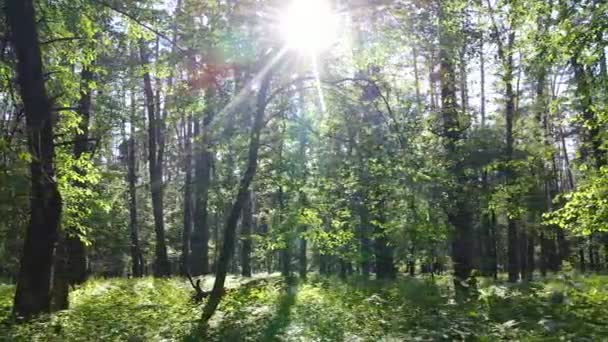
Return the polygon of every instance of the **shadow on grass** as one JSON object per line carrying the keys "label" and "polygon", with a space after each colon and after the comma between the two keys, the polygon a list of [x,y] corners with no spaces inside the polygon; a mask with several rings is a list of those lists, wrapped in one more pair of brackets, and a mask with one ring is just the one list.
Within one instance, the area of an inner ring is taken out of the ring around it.
{"label": "shadow on grass", "polygon": [[268,302],[269,298],[260,300],[256,298],[255,292],[268,290],[278,285],[276,281],[253,281],[241,286],[222,300],[219,311],[215,315],[220,317],[211,318],[211,323],[196,326],[181,341],[279,341],[281,335],[289,325],[291,321],[291,310],[296,301],[298,286],[296,282],[284,282],[280,279],[279,291],[272,301]]}
{"label": "shadow on grass", "polygon": [[279,341],[278,335],[279,337],[289,325],[291,321],[291,308],[295,305],[298,288],[298,283],[287,283],[279,300],[279,304],[276,313],[266,326],[262,337],[262,341]]}

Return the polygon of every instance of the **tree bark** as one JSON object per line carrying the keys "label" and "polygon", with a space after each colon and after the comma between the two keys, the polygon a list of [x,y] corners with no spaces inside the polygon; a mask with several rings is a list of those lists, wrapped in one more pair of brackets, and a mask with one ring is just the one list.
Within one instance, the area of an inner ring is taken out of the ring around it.
{"label": "tree bark", "polygon": [[198,119],[195,123],[194,130],[194,135],[198,138],[199,142],[195,149],[196,158],[195,165],[195,176],[196,180],[195,199],[194,228],[191,244],[192,256],[192,264],[191,269],[194,275],[210,274],[209,250],[210,230],[208,208],[209,189],[211,184],[211,171],[213,160],[213,154],[208,150],[209,140],[211,136],[209,129],[215,115],[215,108],[213,104],[213,98],[215,95],[213,88],[208,88],[205,94],[205,105],[204,116],[202,122],[202,129]]}
{"label": "tree bark", "polygon": [[180,272],[183,276],[189,274],[190,270],[190,251],[192,224],[192,139],[192,119],[190,115],[184,118],[185,133],[184,140],[184,150],[185,154],[184,163],[185,173],[184,196],[183,228],[182,233],[182,247],[180,265]]}
{"label": "tree bark", "polygon": [[[54,267],[52,310],[55,311],[68,309],[69,303],[69,286],[84,283],[87,277],[86,247],[75,228],[73,231],[61,232],[55,254]],[[93,74],[88,67],[84,67],[81,73],[81,93],[78,111],[80,119],[73,149],[73,158],[78,161],[85,153],[89,152],[89,128],[92,94],[89,84],[93,79]],[[85,188],[86,184],[82,182],[76,181],[74,185],[80,188]],[[81,169],[75,170],[83,177],[85,171]]]}
{"label": "tree bark", "polygon": [[224,236],[223,243],[216,268],[216,276],[213,288],[203,311],[202,318],[202,322],[207,322],[215,312],[221,300],[224,290],[224,284],[230,260],[234,253],[236,228],[239,217],[242,211],[242,207],[247,198],[249,191],[250,185],[256,173],[261,131],[264,125],[264,119],[272,70],[268,70],[262,77],[257,95],[256,108],[253,125],[250,137],[247,166],[241,179],[236,197],[225,223]]}
{"label": "tree bark", "polygon": [[49,311],[51,302],[51,273],[54,247],[58,234],[62,207],[62,203],[55,178],[54,164],[53,121],[50,102],[45,87],[42,61],[36,25],[36,18],[33,0],[11,0],[6,3],[7,16],[12,35],[12,41],[17,57],[17,79],[24,108],[29,151],[32,157],[30,164],[31,179],[30,212],[29,224],[26,231],[14,302],[13,311],[17,316],[28,319],[35,315]]}
{"label": "tree bark", "polygon": [[241,239],[242,243],[241,254],[241,272],[242,276],[247,277],[251,277],[252,273],[251,268],[251,262],[252,242],[251,237],[253,221],[253,205],[252,192],[250,191],[247,195],[243,206],[241,222]]}
{"label": "tree bark", "polygon": [[137,215],[137,194],[136,185],[137,181],[136,148],[135,126],[136,108],[136,98],[134,92],[131,95],[131,110],[130,135],[128,142],[128,149],[127,164],[128,172],[127,177],[129,192],[129,211],[130,243],[130,250],[132,266],[132,273],[133,277],[142,277],[144,273],[144,262],[139,240],[139,233]]}
{"label": "tree bark", "polygon": [[394,263],[393,248],[390,246],[388,238],[383,230],[376,226],[375,229],[376,236],[374,240],[374,247],[376,275],[377,279],[395,279],[396,275],[396,269]]}
{"label": "tree bark", "polygon": [[439,17],[442,24],[439,35],[440,45],[440,69],[441,91],[441,116],[443,123],[443,135],[446,158],[449,163],[450,174],[454,175],[456,184],[449,192],[449,196],[453,205],[448,211],[448,219],[453,228],[452,241],[452,258],[454,265],[454,283],[458,296],[466,295],[468,291],[462,284],[470,276],[472,269],[472,233],[471,229],[472,215],[468,207],[463,193],[467,179],[460,161],[451,159],[458,154],[458,143],[462,138],[462,129],[459,123],[456,95],[456,84],[453,55],[455,50],[453,46],[452,37],[453,33],[447,28],[450,19],[449,8],[439,5]]}
{"label": "tree bark", "polygon": [[163,167],[162,163],[163,159],[162,136],[162,119],[159,111],[160,107],[155,98],[152,86],[150,74],[147,69],[149,66],[149,59],[145,41],[141,40],[139,44],[141,63],[145,70],[143,76],[145,98],[148,116],[149,164],[150,184],[156,240],[154,274],[157,277],[165,277],[170,275],[170,265],[168,260],[165,236],[163,209]]}

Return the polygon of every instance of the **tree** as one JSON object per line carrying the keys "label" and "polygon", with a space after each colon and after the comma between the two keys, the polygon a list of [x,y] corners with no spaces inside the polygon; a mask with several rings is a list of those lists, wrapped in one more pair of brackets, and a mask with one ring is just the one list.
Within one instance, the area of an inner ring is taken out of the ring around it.
{"label": "tree", "polygon": [[12,40],[17,56],[17,71],[21,97],[25,111],[29,150],[31,155],[30,170],[31,175],[30,222],[26,233],[13,310],[16,315],[27,319],[35,315],[49,311],[51,302],[51,272],[54,246],[56,242],[61,215],[62,204],[56,181],[53,161],[54,155],[53,128],[54,123],[50,100],[47,95],[45,86],[42,61],[36,25],[36,16],[33,1],[20,1],[16,0],[7,2],[7,12],[12,34]]}

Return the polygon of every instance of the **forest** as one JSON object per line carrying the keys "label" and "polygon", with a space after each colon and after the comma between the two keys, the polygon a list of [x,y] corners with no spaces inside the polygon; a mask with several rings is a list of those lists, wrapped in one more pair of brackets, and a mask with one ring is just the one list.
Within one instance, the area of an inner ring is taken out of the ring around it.
{"label": "forest", "polygon": [[595,0],[0,0],[0,341],[600,341],[608,338],[608,1]]}

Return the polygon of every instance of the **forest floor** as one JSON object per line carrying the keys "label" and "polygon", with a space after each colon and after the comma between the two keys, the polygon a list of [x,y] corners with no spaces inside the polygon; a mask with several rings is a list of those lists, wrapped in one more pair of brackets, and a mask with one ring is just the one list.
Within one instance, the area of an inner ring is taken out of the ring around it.
{"label": "forest floor", "polygon": [[[453,301],[450,277],[420,278],[405,278],[386,283],[357,279],[343,280],[313,276],[308,280],[287,284],[279,276],[259,276],[249,280],[229,278],[229,291],[216,314],[205,329],[196,325],[202,308],[191,301],[192,289],[186,280],[179,278],[161,280],[152,278],[134,279],[92,279],[71,294],[71,309],[27,324],[13,325],[8,320],[14,287],[0,284],[0,340],[19,341],[422,341],[459,340],[490,341],[494,340],[553,341],[563,340],[598,341],[608,338],[608,276],[569,276],[563,275],[525,284],[511,285],[480,278],[476,296],[465,304]],[[209,287],[212,279],[205,280],[205,287]]]}

